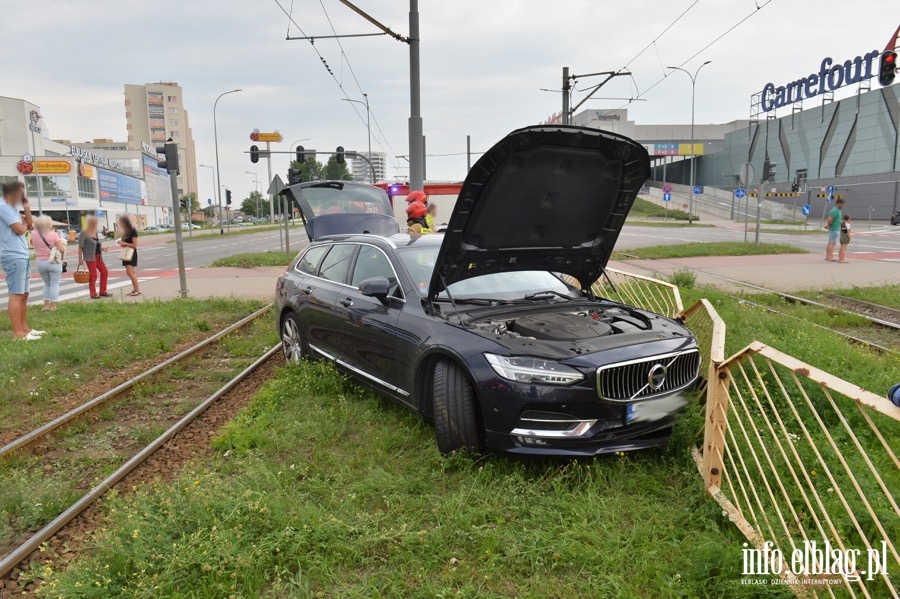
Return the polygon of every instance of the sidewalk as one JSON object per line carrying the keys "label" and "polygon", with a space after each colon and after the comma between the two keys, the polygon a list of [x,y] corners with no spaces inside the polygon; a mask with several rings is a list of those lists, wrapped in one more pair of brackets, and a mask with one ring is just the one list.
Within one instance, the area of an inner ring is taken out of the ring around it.
{"label": "sidewalk", "polygon": [[[188,270],[187,275],[188,297],[193,299],[226,298],[259,299],[269,301],[274,299],[276,282],[279,276],[285,271],[285,267],[249,268],[203,268]],[[126,301],[140,301],[150,299],[168,300],[178,298],[180,289],[179,277],[177,273],[172,276],[141,282],[141,296],[131,297],[125,295],[130,286],[112,292],[117,300]]]}
{"label": "sidewalk", "polygon": [[753,256],[724,256],[652,260],[610,261],[610,267],[635,273],[666,279],[678,268],[690,268],[698,272],[697,283],[717,286],[731,292],[753,290],[721,278],[733,279],[783,292],[790,292],[807,289],[841,288],[890,284],[900,284],[900,253],[887,251],[885,256],[870,254],[848,254],[849,263],[826,262],[823,254],[818,253]]}

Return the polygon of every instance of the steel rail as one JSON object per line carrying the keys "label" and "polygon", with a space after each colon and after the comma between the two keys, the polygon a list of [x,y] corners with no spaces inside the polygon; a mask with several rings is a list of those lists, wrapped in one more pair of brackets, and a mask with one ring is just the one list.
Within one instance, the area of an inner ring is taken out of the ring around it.
{"label": "steel rail", "polygon": [[274,305],[270,303],[266,306],[189,348],[109,390],[9,443],[0,448],[0,461],[31,446],[43,437],[52,432],[61,428],[101,405],[117,398],[131,391],[137,383],[159,372],[172,365],[182,361],[234,331],[241,328],[266,313]]}
{"label": "steel rail", "polygon": [[238,384],[276,354],[282,348],[279,343],[219,389],[124,464],[108,477],[92,489],[62,513],[14,550],[0,560],[0,578],[4,577],[32,553],[90,505],[134,470],[150,456],[200,415],[212,404],[234,388]]}

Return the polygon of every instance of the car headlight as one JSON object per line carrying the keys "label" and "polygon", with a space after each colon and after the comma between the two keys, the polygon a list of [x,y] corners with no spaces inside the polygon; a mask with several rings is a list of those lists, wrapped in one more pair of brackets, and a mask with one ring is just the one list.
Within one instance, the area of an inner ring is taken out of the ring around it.
{"label": "car headlight", "polygon": [[556,385],[567,385],[583,380],[585,376],[576,369],[553,361],[538,358],[524,357],[509,357],[486,353],[485,357],[495,372],[502,378],[521,383],[536,383]]}

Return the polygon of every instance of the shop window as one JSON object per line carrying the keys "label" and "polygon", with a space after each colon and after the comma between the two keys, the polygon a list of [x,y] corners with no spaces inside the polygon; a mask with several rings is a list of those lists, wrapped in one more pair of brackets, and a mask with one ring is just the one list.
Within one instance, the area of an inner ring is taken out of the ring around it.
{"label": "shop window", "polygon": [[31,176],[27,176],[25,181],[26,185],[26,192],[30,198],[38,195],[37,179],[41,180],[41,195],[44,197],[69,197],[71,191],[70,176],[43,176],[39,177]]}
{"label": "shop window", "polygon": [[78,196],[84,198],[96,198],[96,182],[92,179],[79,176],[77,179],[78,192]]}

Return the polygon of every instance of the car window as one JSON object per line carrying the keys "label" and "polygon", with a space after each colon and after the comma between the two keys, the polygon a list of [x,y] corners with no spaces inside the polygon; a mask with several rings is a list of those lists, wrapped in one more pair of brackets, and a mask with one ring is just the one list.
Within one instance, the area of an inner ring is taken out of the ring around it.
{"label": "car window", "polygon": [[345,282],[349,271],[351,258],[356,247],[354,244],[335,244],[325,257],[320,267],[319,272],[319,277],[341,283]]}
{"label": "car window", "polygon": [[361,213],[391,215],[389,200],[385,191],[375,187],[356,185],[347,185],[336,182],[330,182],[304,188],[300,191],[316,217],[324,214],[341,213]]}
{"label": "car window", "polygon": [[398,292],[399,283],[389,260],[383,251],[373,246],[367,245],[361,245],[356,261],[351,281],[351,286],[358,287],[362,281],[374,277],[386,277],[391,284],[389,295],[394,295]]}
{"label": "car window", "polygon": [[[518,299],[529,293],[551,290],[560,293],[567,294],[571,291],[559,278],[547,271],[510,271],[484,275],[456,282],[448,286],[453,298],[482,297],[497,299]],[[407,248],[397,249],[400,259],[420,295],[426,296],[440,246],[419,248]],[[438,297],[446,297],[446,292],[442,292]]]}
{"label": "car window", "polygon": [[305,274],[314,275],[316,274],[318,266],[322,258],[331,246],[329,245],[311,247],[301,258],[296,265],[296,269],[300,272]]}

